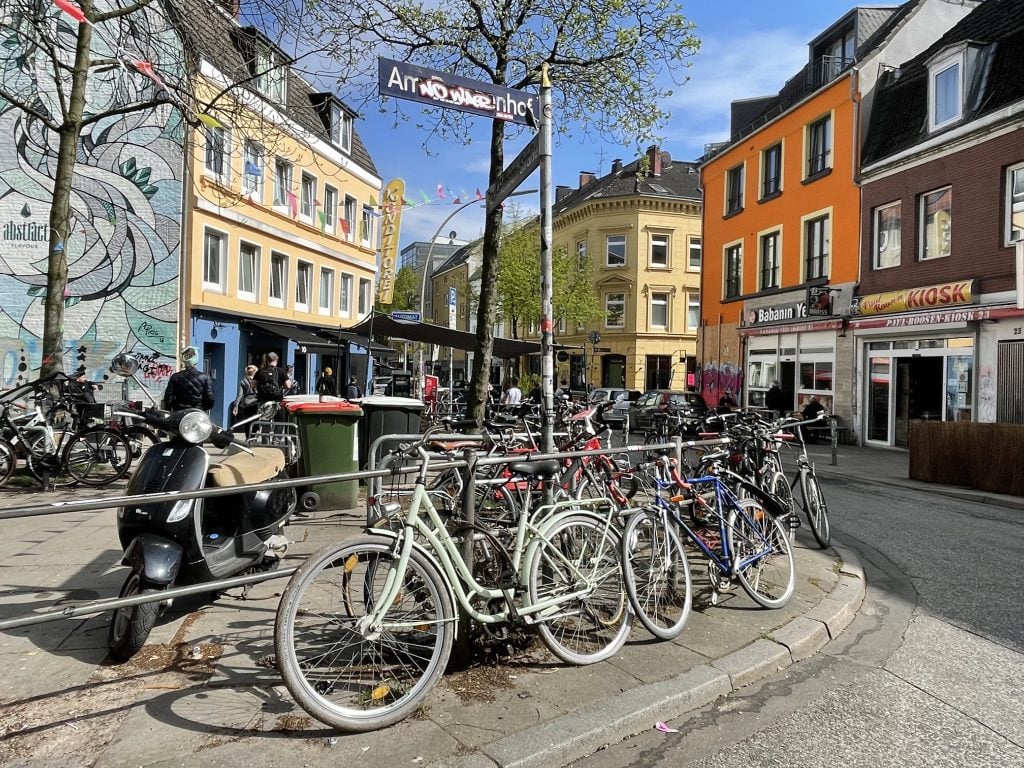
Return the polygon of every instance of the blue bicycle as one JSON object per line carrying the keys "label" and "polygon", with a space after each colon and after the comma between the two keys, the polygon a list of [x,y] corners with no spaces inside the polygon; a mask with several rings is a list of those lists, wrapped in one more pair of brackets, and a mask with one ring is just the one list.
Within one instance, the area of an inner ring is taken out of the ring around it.
{"label": "blue bicycle", "polygon": [[[795,588],[795,565],[787,530],[783,524],[790,516],[771,496],[749,487],[752,498],[739,499],[720,477],[729,472],[714,461],[705,462],[702,476],[683,480],[673,459],[664,455],[655,461],[654,481],[657,489],[653,501],[629,517],[621,538],[624,585],[636,615],[645,628],[660,639],[674,639],[685,627],[692,601],[692,581],[679,530],[708,557],[708,570],[713,589],[711,601],[716,605],[719,594],[730,589],[735,579],[753,600],[765,608],[780,608],[790,600]],[[681,512],[689,508],[689,523]]]}

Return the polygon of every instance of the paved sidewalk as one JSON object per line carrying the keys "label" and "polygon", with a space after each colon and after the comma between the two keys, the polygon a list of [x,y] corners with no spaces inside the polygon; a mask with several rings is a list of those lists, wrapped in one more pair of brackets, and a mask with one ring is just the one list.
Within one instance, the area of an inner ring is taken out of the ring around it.
{"label": "paved sidewalk", "polygon": [[[385,731],[353,736],[335,734],[295,707],[275,670],[260,665],[273,650],[273,617],[284,581],[269,581],[252,588],[244,601],[238,589],[214,601],[181,602],[155,629],[150,642],[130,664],[104,667],[107,616],[65,620],[0,634],[0,657],[5,673],[0,688],[0,764],[7,766],[86,765],[102,767],[141,766],[334,765],[343,761],[372,761],[377,765],[512,766],[557,766],[684,713],[814,653],[849,624],[864,594],[863,574],[851,552],[816,550],[806,530],[797,537],[797,594],[782,611],[763,611],[738,589],[714,606],[708,605],[706,573],[697,557],[692,558],[697,603],[685,632],[675,643],[656,642],[638,625],[624,649],[609,662],[582,668],[565,667],[540,650],[495,667],[484,666],[447,674],[418,715]],[[0,522],[7,554],[0,563],[0,618],[18,617],[32,610],[116,595],[122,581],[113,510]],[[840,447],[838,466],[830,468],[828,447],[812,448],[827,493],[828,480],[906,484],[906,453]],[[362,511],[321,512],[287,528],[293,543],[288,559],[294,565],[316,548],[360,529]],[[33,497],[0,490],[0,506],[7,507]],[[81,498],[84,492],[65,492],[64,498]]]}

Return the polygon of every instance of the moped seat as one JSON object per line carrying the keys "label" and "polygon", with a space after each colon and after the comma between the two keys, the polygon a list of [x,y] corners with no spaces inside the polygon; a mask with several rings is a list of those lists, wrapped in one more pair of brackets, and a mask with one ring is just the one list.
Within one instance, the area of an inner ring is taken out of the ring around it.
{"label": "moped seat", "polygon": [[211,463],[208,470],[208,485],[214,487],[227,487],[262,482],[276,477],[285,467],[285,454],[281,449],[273,447],[257,447],[250,448],[253,454],[239,453],[228,456]]}

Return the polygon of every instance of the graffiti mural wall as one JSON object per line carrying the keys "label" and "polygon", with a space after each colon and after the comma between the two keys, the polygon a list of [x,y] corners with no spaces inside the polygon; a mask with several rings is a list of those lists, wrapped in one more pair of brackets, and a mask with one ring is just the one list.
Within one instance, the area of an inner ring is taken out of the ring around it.
{"label": "graffiti mural wall", "polygon": [[[123,349],[140,353],[146,360],[138,379],[155,398],[160,396],[175,365],[178,326],[184,127],[179,109],[166,104],[89,123],[81,136],[71,198],[72,226],[64,245],[68,263],[68,285],[65,292],[64,367],[69,372],[84,366],[91,381],[104,381],[111,356]],[[43,302],[46,293],[50,203],[59,138],[37,117],[0,98],[0,209],[0,387],[7,388],[36,377],[42,360]],[[180,68],[184,56],[178,36],[169,28],[156,3],[130,15],[131,22],[93,37],[93,57],[117,60],[128,50],[160,62],[160,71],[172,75],[167,66]],[[58,117],[62,108],[52,77],[53,60],[31,48],[8,16],[0,28],[0,57],[5,87],[12,94],[32,93],[35,110]],[[91,70],[86,115],[149,101],[157,94],[154,82],[125,66]],[[76,27],[52,5],[52,32],[72,53]],[[116,40],[121,50],[112,50],[107,40]],[[100,0],[98,10],[114,4]]]}
{"label": "graffiti mural wall", "polygon": [[700,376],[700,391],[706,403],[712,407],[717,406],[723,393],[728,390],[738,402],[742,384],[742,372],[739,366],[729,363],[722,363],[712,360],[704,363]]}

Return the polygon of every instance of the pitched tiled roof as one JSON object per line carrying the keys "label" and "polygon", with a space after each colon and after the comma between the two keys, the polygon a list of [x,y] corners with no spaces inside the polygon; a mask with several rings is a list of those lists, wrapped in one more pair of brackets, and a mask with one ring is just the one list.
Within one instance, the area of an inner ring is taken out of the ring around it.
{"label": "pitched tiled roof", "polygon": [[985,0],[924,52],[880,78],[863,151],[863,164],[870,164],[919,143],[928,136],[928,61],[945,48],[967,42],[980,46],[973,82],[968,84],[963,119],[955,125],[961,125],[1024,99],[1024,79],[1020,74],[1024,64],[1024,0]]}
{"label": "pitched tiled roof", "polygon": [[637,179],[637,171],[643,157],[625,165],[619,170],[608,174],[570,193],[556,202],[553,207],[553,214],[557,216],[590,200],[641,196],[700,200],[699,177],[696,163],[673,161],[666,152],[662,152],[663,164],[661,176],[648,175],[641,179]]}
{"label": "pitched tiled roof", "polygon": [[480,252],[482,248],[482,238],[478,238],[455,251],[452,255],[432,271],[432,275],[438,275],[455,268],[469,261],[471,257]]}
{"label": "pitched tiled roof", "polygon": [[[247,53],[262,34],[253,28],[244,28],[228,14],[218,0],[163,0],[169,17],[185,40],[188,51],[207,60],[235,83],[251,79]],[[320,101],[320,94],[293,69],[288,67],[285,113],[303,128],[326,142],[330,141],[329,129],[314,105]],[[351,159],[374,176],[379,175],[357,129],[353,128]]]}

